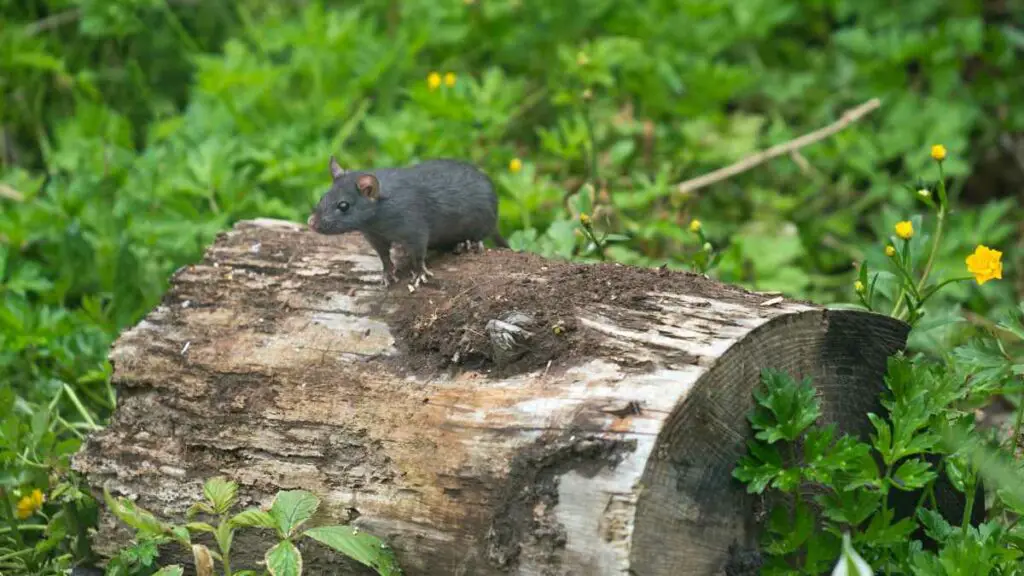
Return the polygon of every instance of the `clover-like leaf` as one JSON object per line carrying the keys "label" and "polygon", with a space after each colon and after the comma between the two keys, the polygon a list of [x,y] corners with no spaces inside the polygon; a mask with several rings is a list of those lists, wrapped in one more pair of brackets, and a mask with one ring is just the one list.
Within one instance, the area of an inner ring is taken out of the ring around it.
{"label": "clover-like leaf", "polygon": [[318,527],[305,531],[303,535],[319,542],[365,565],[375,569],[381,576],[397,576],[401,573],[392,550],[379,538],[350,526],[335,525]]}
{"label": "clover-like leaf", "polygon": [[272,576],[300,576],[302,572],[302,557],[298,550],[292,542],[287,540],[282,540],[277,544],[266,552],[265,559],[267,569]]}
{"label": "clover-like leaf", "polygon": [[203,490],[204,494],[213,510],[217,514],[223,514],[232,508],[237,501],[237,484],[229,480],[222,476],[218,476],[209,479],[205,482]]}
{"label": "clover-like leaf", "polygon": [[276,529],[278,526],[276,519],[269,513],[265,511],[257,509],[249,509],[241,512],[232,517],[229,521],[234,527],[256,527]]}
{"label": "clover-like leaf", "polygon": [[304,490],[280,491],[273,500],[269,513],[275,520],[280,533],[286,537],[290,537],[296,529],[313,516],[319,505],[319,499],[310,492]]}

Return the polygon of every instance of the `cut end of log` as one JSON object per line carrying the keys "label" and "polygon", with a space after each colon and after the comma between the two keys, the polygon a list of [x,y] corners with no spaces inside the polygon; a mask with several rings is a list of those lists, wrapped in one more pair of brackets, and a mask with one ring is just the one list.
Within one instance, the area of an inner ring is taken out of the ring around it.
{"label": "cut end of log", "polygon": [[[642,575],[718,574],[750,546],[757,529],[752,501],[731,474],[751,433],[746,419],[762,369],[774,368],[812,379],[820,392],[825,421],[837,422],[840,432],[863,433],[883,385],[886,358],[903,347],[909,327],[888,317],[863,312],[836,311],[725,286],[700,275],[607,264],[582,265],[508,251],[436,256],[428,261],[436,277],[412,293],[380,288],[380,261],[359,236],[319,236],[296,224],[263,220],[244,222],[220,236],[201,262],[178,271],[161,305],[116,342],[111,354],[120,403],[108,429],[92,435],[73,463],[93,487],[131,496],[160,516],[179,520],[208,477],[223,474],[240,483],[243,505],[266,504],[278,489],[310,489],[324,500],[314,524],[350,523],[389,540],[407,574]],[[303,553],[307,568],[333,574],[363,574],[366,570],[314,546]],[[265,549],[264,535],[241,532],[236,543],[237,567],[254,567]],[[97,546],[107,555],[125,542],[128,533],[104,516]]]}

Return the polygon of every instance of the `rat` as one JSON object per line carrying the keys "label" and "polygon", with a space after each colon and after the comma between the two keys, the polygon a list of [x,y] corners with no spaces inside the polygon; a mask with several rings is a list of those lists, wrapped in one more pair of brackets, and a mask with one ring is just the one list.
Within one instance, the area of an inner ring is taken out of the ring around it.
{"label": "rat", "polygon": [[410,258],[412,278],[409,288],[413,290],[434,274],[426,267],[426,249],[449,250],[475,246],[481,248],[483,239],[490,237],[501,249],[510,247],[497,229],[498,199],[491,179],[474,165],[454,159],[432,159],[404,168],[379,168],[367,170],[344,170],[333,155],[328,164],[333,184],[323,195],[306,222],[310,229],[320,234],[334,235],[360,231],[377,253],[382,263],[384,287],[392,286],[397,280],[390,254],[392,243],[401,245]]}

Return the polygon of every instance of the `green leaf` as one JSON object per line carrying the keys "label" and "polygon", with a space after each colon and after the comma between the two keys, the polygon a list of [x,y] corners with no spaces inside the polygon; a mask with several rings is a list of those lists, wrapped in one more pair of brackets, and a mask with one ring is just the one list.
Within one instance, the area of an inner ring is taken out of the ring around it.
{"label": "green leaf", "polygon": [[276,520],[271,514],[265,511],[257,509],[249,509],[235,515],[228,521],[233,525],[237,527],[256,527],[269,528],[273,529],[278,527]]}
{"label": "green leaf", "polygon": [[790,512],[783,506],[774,507],[769,518],[768,529],[774,536],[764,548],[770,555],[785,555],[797,551],[814,534],[814,515],[810,508],[798,499],[791,518]]}
{"label": "green leaf", "polygon": [[911,491],[921,488],[937,477],[937,473],[932,468],[930,464],[920,459],[915,458],[903,462],[896,471],[893,476],[893,486],[900,490]]}
{"label": "green leaf", "polygon": [[748,443],[749,455],[743,457],[732,473],[733,477],[747,484],[747,493],[761,493],[783,470],[781,457],[776,446],[767,444],[751,439]]}
{"label": "green leaf", "polygon": [[999,488],[996,492],[999,499],[1010,509],[1015,513],[1019,515],[1024,515],[1024,497],[1021,495],[1019,490],[1012,490],[1004,488]]}
{"label": "green leaf", "polygon": [[291,536],[298,527],[312,517],[319,505],[319,499],[310,492],[304,490],[280,491],[275,497],[270,510],[270,514],[275,520],[280,533],[286,537]]}
{"label": "green leaf", "polygon": [[186,546],[191,545],[191,536],[187,527],[183,526],[169,526],[169,532],[176,541]]}
{"label": "green leaf", "polygon": [[782,440],[793,442],[821,415],[819,402],[808,378],[798,384],[785,374],[771,369],[764,369],[761,376],[763,387],[755,390],[754,395],[758,405],[749,418],[756,432],[755,437],[770,444]]}
{"label": "green leaf", "polygon": [[348,557],[374,569],[382,576],[393,576],[401,574],[393,552],[385,543],[377,537],[349,526],[336,525],[312,528],[302,534],[344,554]]}
{"label": "green leaf", "polygon": [[104,499],[109,510],[124,523],[135,529],[143,536],[159,535],[167,533],[168,527],[149,512],[137,506],[126,498],[113,498],[108,491],[104,488]]}
{"label": "green leaf", "polygon": [[947,522],[939,512],[925,508],[919,508],[917,511],[918,518],[925,529],[926,534],[932,539],[940,543],[947,541],[954,533],[956,529]]}
{"label": "green leaf", "polygon": [[178,565],[169,565],[171,566],[166,566],[155,572],[154,572],[152,576],[182,576],[184,573],[184,568]]}
{"label": "green leaf", "polygon": [[864,535],[864,539],[878,546],[892,546],[906,542],[909,537],[917,529],[917,524],[912,517],[905,518],[893,524],[894,511],[883,509],[874,515]]}
{"label": "green leaf", "polygon": [[218,547],[221,551],[229,551],[233,542],[234,526],[229,522],[222,522],[217,528],[215,535]]}
{"label": "green leaf", "polygon": [[266,566],[271,576],[300,576],[302,572],[302,559],[300,553],[293,543],[287,540],[282,540],[277,544],[266,552],[265,557]]}
{"label": "green leaf", "polygon": [[873,413],[869,413],[868,417],[875,430],[875,434],[871,435],[872,444],[882,457],[886,465],[891,464],[893,455],[892,446],[892,434],[888,423],[879,416]]}
{"label": "green leaf", "polygon": [[880,508],[882,499],[881,494],[875,491],[864,489],[842,492],[830,492],[814,498],[822,507],[822,513],[825,517],[834,522],[857,526],[869,518]]}
{"label": "green leaf", "polygon": [[211,525],[207,523],[201,522],[190,522],[185,525],[188,530],[196,532],[200,532],[215,533],[216,529]]}
{"label": "green leaf", "polygon": [[204,485],[204,494],[216,514],[224,514],[233,507],[237,500],[237,484],[221,476],[210,478]]}

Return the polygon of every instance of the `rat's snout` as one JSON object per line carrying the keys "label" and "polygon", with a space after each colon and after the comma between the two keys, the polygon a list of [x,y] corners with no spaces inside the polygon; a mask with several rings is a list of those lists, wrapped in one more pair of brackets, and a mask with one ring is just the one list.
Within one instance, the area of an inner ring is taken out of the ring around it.
{"label": "rat's snout", "polygon": [[318,225],[318,220],[315,212],[308,217],[307,222],[307,227],[315,232]]}

